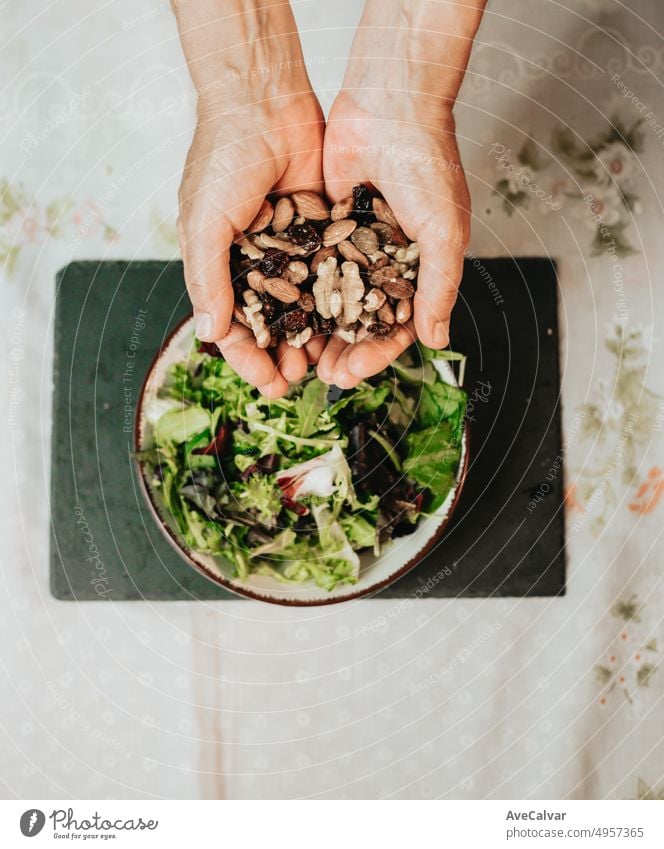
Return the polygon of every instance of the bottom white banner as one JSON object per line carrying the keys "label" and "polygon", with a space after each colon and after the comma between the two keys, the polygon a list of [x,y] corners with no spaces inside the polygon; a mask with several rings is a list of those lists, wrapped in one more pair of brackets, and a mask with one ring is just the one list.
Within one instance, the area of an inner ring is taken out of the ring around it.
{"label": "bottom white banner", "polygon": [[34,839],[33,847],[67,841],[82,843],[113,841],[112,846],[207,847],[238,846],[297,849],[337,849],[341,846],[376,845],[384,849],[416,845],[448,847],[475,845],[529,847],[664,847],[664,808],[662,804],[631,801],[371,801],[52,801],[0,802],[0,847],[27,847],[26,840]]}

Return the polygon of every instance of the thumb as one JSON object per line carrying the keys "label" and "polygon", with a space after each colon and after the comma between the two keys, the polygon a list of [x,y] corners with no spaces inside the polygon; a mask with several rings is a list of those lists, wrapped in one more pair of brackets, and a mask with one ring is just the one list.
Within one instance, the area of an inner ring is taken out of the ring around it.
{"label": "thumb", "polygon": [[230,246],[233,236],[232,229],[227,221],[222,222],[198,221],[195,217],[184,223],[178,219],[178,235],[183,260],[186,286],[194,308],[197,337],[203,341],[214,341],[222,339],[228,331],[232,314],[234,298],[230,269]]}
{"label": "thumb", "polygon": [[464,258],[468,235],[468,227],[464,220],[467,216],[462,212],[440,215],[419,233],[420,261],[417,289],[414,299],[414,321],[418,337],[427,347],[444,348],[449,342],[449,320],[456,300],[463,271]]}

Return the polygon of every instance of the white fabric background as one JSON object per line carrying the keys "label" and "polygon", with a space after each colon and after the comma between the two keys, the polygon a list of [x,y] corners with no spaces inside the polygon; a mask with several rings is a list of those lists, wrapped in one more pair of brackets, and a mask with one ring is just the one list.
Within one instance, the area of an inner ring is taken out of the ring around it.
{"label": "white fabric background", "polygon": [[[584,202],[565,197],[560,211],[547,211],[534,201],[507,214],[492,187],[505,175],[489,148],[495,142],[517,151],[529,134],[548,152],[554,127],[567,124],[583,140],[605,132],[614,113],[630,124],[640,116],[611,77],[616,72],[663,124],[664,10],[653,2],[490,0],[458,108],[459,137],[474,201],[473,255],[551,254],[560,267],[564,422],[569,439],[567,484],[589,469],[603,468],[592,503],[569,504],[568,595],[553,599],[365,601],[312,611],[280,609],[253,603],[58,603],[49,596],[47,574],[51,381],[54,272],[72,258],[173,257],[177,185],[194,121],[194,100],[167,2],[41,2],[5,4],[0,63],[0,250],[11,252],[1,280],[0,345],[3,364],[0,459],[4,482],[0,509],[2,692],[2,797],[88,797],[258,798],[275,797],[626,797],[659,792],[664,775],[663,672],[658,670],[663,592],[659,464],[664,465],[662,417],[641,415],[638,434],[621,439],[617,423],[631,397],[616,377],[616,359],[606,348],[607,327],[624,301],[640,370],[627,381],[642,401],[644,389],[664,393],[658,323],[662,317],[662,137],[646,125],[643,151],[630,159],[636,213],[621,212],[634,254],[621,260],[625,292],[616,291],[615,260],[590,254],[593,234]],[[295,5],[313,81],[327,109],[339,84],[361,2],[302,0]],[[576,179],[554,151],[552,164],[532,178],[543,186]],[[585,402],[602,411],[603,429],[580,435],[578,412]],[[647,655],[654,670],[637,678]]]}

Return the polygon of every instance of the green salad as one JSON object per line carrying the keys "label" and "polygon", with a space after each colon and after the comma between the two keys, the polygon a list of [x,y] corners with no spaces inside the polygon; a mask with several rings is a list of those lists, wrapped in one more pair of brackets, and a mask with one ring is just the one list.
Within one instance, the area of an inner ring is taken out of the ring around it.
{"label": "green salad", "polygon": [[454,485],[461,456],[461,440],[467,393],[443,381],[432,363],[436,358],[465,361],[460,354],[412,346],[390,368],[346,391],[332,389],[312,375],[291,389],[287,397],[269,402],[238,376],[210,345],[196,344],[186,361],[176,363],[146,416],[153,427],[154,447],[137,455],[149,484],[160,491],[186,544],[197,552],[222,556],[232,563],[236,578],[245,579],[252,574],[268,575],[286,584],[311,581],[328,590],[358,580],[361,550],[379,553],[386,541],[413,531],[422,515],[438,509]]}

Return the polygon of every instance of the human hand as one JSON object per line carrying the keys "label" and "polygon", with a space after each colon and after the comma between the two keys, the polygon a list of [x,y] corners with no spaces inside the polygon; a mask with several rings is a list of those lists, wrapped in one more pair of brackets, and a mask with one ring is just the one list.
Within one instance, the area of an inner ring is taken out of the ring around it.
{"label": "human hand", "polygon": [[[252,331],[231,321],[234,301],[230,264],[230,247],[237,234],[250,228],[268,193],[291,193],[299,189],[322,190],[323,115],[308,80],[293,20],[281,20],[282,10],[252,20],[250,7],[263,5],[257,0],[238,12],[243,31],[236,34],[237,48],[223,51],[211,70],[209,35],[218,19],[199,18],[213,13],[208,4],[183,4],[178,19],[184,50],[198,94],[198,121],[180,185],[178,231],[187,288],[194,307],[198,339],[217,343],[226,360],[242,377],[270,398],[285,394],[289,382],[302,379],[309,363],[317,360],[325,342],[316,338],[299,350],[282,343],[273,353],[257,348]],[[228,18],[224,17],[224,41],[230,41]],[[248,66],[246,74],[238,74],[238,67]]]}
{"label": "human hand", "polygon": [[327,193],[334,202],[350,195],[352,186],[362,182],[372,185],[383,195],[407,236],[420,245],[420,267],[414,305],[414,321],[384,341],[359,333],[357,342],[351,345],[333,336],[319,359],[318,372],[321,379],[347,389],[388,366],[417,336],[425,345],[439,349],[449,343],[449,317],[456,299],[470,227],[470,198],[459,155],[452,111],[485,0],[439,5],[402,0],[389,4],[368,0],[353,46],[344,85],[331,110],[325,133],[323,167]]}
{"label": "human hand", "polygon": [[383,195],[409,239],[420,245],[420,267],[414,305],[414,321],[400,328],[391,338],[378,339],[359,331],[357,343],[349,344],[336,336],[331,337],[319,361],[318,372],[322,380],[347,389],[385,368],[418,337],[424,344],[434,348],[444,347],[449,342],[449,322],[463,268],[464,253],[469,235],[470,205],[468,190],[459,158],[451,113],[435,122],[403,120],[392,111],[390,115],[373,114],[344,93],[337,98],[328,120],[324,150],[324,170],[327,194],[335,202],[351,194],[352,186],[361,183],[371,184]]}

